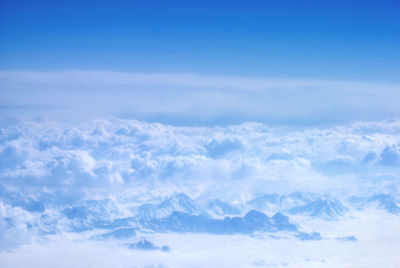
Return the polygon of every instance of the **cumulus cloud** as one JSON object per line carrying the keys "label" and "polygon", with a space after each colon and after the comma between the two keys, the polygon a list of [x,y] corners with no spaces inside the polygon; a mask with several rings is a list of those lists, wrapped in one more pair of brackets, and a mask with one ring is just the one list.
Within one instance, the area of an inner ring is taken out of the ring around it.
{"label": "cumulus cloud", "polygon": [[[166,125],[114,118],[110,119],[84,122],[79,124],[48,122],[22,122],[1,129],[0,141],[0,174],[4,185],[62,187],[121,187],[127,184],[153,185],[157,183],[172,184],[176,189],[180,187],[195,188],[199,191],[230,187],[234,190],[245,189],[250,195],[261,191],[327,190],[333,187],[344,187],[366,175],[379,177],[381,173],[389,172],[398,176],[395,164],[399,157],[397,145],[400,141],[400,124],[396,122],[358,123],[328,128],[307,129],[303,131],[284,130],[257,123],[249,123],[224,127],[175,127]],[[359,190],[362,185],[361,181],[358,186],[350,189]]]}
{"label": "cumulus cloud", "polygon": [[400,163],[400,149],[398,145],[394,145],[390,146],[389,145],[384,148],[380,155],[381,159],[380,163],[383,165],[394,166],[398,166]]}
{"label": "cumulus cloud", "polygon": [[[388,208],[396,212],[399,189],[399,168],[400,121],[358,122],[334,126],[299,129],[276,127],[261,123],[248,123],[226,126],[180,127],[157,123],[107,117],[103,119],[74,122],[6,120],[0,129],[0,262],[4,266],[22,267],[28,259],[42,267],[60,260],[52,256],[67,256],[75,261],[82,252],[89,254],[84,260],[89,266],[98,260],[98,255],[106,251],[122,258],[107,258],[108,266],[123,267],[135,260],[140,265],[164,264],[175,267],[193,265],[195,256],[221,267],[223,257],[231,256],[236,250],[239,257],[232,262],[247,265],[316,265],[326,262],[335,267],[343,264],[343,256],[347,256],[348,264],[354,261],[349,251],[361,248],[368,255],[381,246],[386,249],[378,253],[378,258],[365,260],[366,264],[381,264],[384,259],[389,265],[399,261],[395,258],[388,258],[399,238],[390,236],[397,233],[398,215],[388,213]],[[288,204],[297,204],[293,198],[312,196],[345,200],[354,195],[362,198],[352,198],[361,202],[374,195],[375,199],[362,205],[366,212],[352,210],[349,217],[341,215],[337,223],[322,223],[317,219],[303,219],[301,215],[290,215],[304,232],[321,232],[322,241],[295,241],[287,234],[278,234],[281,251],[276,250],[277,240],[263,233],[250,236],[215,237],[208,235],[143,233],[133,220],[142,204],[173,212],[175,199],[165,203],[173,194],[182,192],[191,197],[183,198],[184,205],[201,205],[218,198],[246,214],[251,199],[270,193],[285,197]],[[171,249],[169,253],[160,251],[150,254],[129,250],[124,239],[89,240],[121,229],[120,223],[127,224],[138,235],[128,239],[142,239],[141,235],[158,245],[168,245]],[[356,242],[342,241],[336,238],[354,236]],[[298,253],[295,257],[287,257],[287,247]],[[264,252],[274,252],[274,256],[261,257]],[[334,255],[331,249],[347,249]],[[85,251],[64,251],[76,247]],[[378,222],[385,227],[376,232]],[[299,192],[289,195],[293,191],[312,192],[313,194]],[[226,248],[226,239],[233,242]],[[311,250],[318,243],[319,251]]]}

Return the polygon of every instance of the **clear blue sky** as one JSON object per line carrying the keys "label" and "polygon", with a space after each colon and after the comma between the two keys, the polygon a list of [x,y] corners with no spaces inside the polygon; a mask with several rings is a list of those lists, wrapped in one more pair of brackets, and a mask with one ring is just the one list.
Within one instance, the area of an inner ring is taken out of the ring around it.
{"label": "clear blue sky", "polygon": [[29,70],[42,71],[65,70],[103,70],[152,73],[194,73],[204,75],[220,75],[258,77],[279,77],[396,82],[400,82],[400,1],[375,1],[306,1],[302,0],[290,1],[285,0],[259,1],[120,1],[87,1],[0,0],[0,70]]}

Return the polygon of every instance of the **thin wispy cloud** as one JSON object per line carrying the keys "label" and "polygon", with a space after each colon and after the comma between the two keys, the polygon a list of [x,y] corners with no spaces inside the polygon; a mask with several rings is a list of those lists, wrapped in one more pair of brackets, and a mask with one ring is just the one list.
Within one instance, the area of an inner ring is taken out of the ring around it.
{"label": "thin wispy cloud", "polygon": [[[180,124],[186,124],[190,121],[204,124],[228,122],[237,123],[248,121],[277,122],[297,122],[301,124],[313,124],[327,122],[347,122],[353,120],[377,120],[389,118],[396,119],[400,114],[400,109],[397,104],[400,92],[399,85],[393,84],[341,81],[293,79],[271,79],[205,76],[190,74],[154,74],[89,71],[66,71],[62,72],[0,72],[0,79],[2,91],[3,116],[15,113],[6,109],[7,105],[11,107],[55,106],[66,108],[50,113],[29,110],[30,115],[54,119],[80,119],[83,115],[87,119],[104,116],[118,116]],[[21,108],[20,115],[27,117],[28,113]]]}

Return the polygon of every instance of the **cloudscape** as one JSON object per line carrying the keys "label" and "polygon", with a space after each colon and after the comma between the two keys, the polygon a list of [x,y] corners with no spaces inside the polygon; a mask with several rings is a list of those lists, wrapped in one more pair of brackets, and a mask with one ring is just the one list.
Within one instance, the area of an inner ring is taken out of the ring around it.
{"label": "cloudscape", "polygon": [[0,2],[0,267],[396,267],[400,265],[400,130],[400,17],[400,5],[395,1],[189,1],[6,1]]}

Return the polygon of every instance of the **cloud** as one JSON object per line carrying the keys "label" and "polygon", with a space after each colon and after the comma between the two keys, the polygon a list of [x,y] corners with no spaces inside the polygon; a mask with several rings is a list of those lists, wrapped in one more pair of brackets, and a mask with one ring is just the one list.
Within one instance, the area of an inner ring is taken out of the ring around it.
{"label": "cloud", "polygon": [[10,72],[2,71],[0,75],[1,98],[0,111],[3,115],[63,120],[84,120],[108,116],[115,116],[183,125],[207,125],[239,123],[249,121],[301,124],[315,124],[361,120],[385,120],[389,118],[399,118],[400,109],[397,104],[400,98],[400,86],[396,84],[300,79],[271,79],[204,76],[189,74],[149,74],[100,71],[28,72]]}
{"label": "cloud", "polygon": [[398,155],[395,145],[400,143],[400,123],[396,121],[391,122],[357,123],[327,128],[316,128],[297,131],[272,128],[260,123],[249,123],[224,127],[177,127],[155,123],[118,119],[114,118],[74,123],[41,122],[29,121],[17,123],[0,129],[0,175],[3,179],[2,184],[21,188],[40,187],[52,187],[103,188],[112,192],[126,185],[133,184],[148,190],[159,185],[166,194],[184,190],[199,194],[203,191],[244,192],[250,196],[263,191],[289,192],[296,190],[334,191],[339,188],[357,192],[363,190],[363,177],[382,177],[381,173],[390,173],[399,176],[393,161],[397,161]]}
{"label": "cloud", "polygon": [[[365,264],[398,263],[398,258],[388,259],[394,252],[399,239],[393,236],[398,225],[398,216],[377,210],[361,212],[353,211],[334,225],[313,219],[299,222],[299,226],[308,231],[319,231],[324,240],[303,242],[295,241],[284,233],[280,242],[264,233],[250,236],[226,236],[161,234],[135,231],[138,240],[142,235],[157,245],[169,245],[172,252],[139,252],[128,249],[126,243],[135,241],[121,241],[113,239],[102,241],[87,239],[115,231],[101,228],[117,228],[119,223],[133,219],[139,205],[146,203],[160,203],[173,194],[183,192],[204,203],[217,198],[243,208],[250,199],[265,193],[287,194],[293,191],[313,192],[320,196],[332,196],[344,200],[351,195],[368,196],[377,193],[389,193],[397,201],[399,191],[398,146],[400,142],[400,121],[359,122],[328,127],[297,129],[270,126],[262,123],[247,123],[225,126],[180,127],[157,123],[107,117],[102,119],[76,122],[39,121],[7,121],[0,129],[0,262],[3,266],[22,267],[28,262],[44,266],[65,260],[65,267],[75,266],[84,251],[83,263],[92,266],[106,250],[118,258],[104,258],[105,266],[124,267],[133,263],[147,265],[163,263],[175,267],[191,265],[198,262],[223,266],[222,258],[243,266],[286,264],[296,266],[320,265],[323,260],[335,267],[343,265],[343,256],[347,256],[346,263],[354,262],[354,250],[362,249],[370,259],[363,259]],[[357,242],[339,241],[336,237],[347,237],[352,235],[357,238]],[[297,256],[287,257],[288,248]],[[262,257],[263,252],[274,252],[267,257]],[[343,250],[332,255],[332,248]],[[376,248],[385,248],[374,255]],[[377,223],[385,228],[376,228]]]}
{"label": "cloud", "polygon": [[384,165],[393,166],[398,166],[400,163],[400,146],[396,145],[391,145],[393,146],[386,146],[380,155],[381,157],[381,159],[380,164]]}

